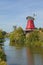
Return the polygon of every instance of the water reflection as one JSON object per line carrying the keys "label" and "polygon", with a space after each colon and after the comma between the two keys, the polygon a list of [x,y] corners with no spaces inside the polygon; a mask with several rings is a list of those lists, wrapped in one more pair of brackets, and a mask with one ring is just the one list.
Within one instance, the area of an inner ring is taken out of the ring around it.
{"label": "water reflection", "polygon": [[34,61],[35,65],[43,65],[42,59],[40,54],[34,54]]}
{"label": "water reflection", "polygon": [[27,52],[25,53],[27,53],[28,65],[34,65],[34,62],[33,55],[30,48],[27,48]]}
{"label": "water reflection", "polygon": [[11,47],[8,46],[6,47],[4,47],[5,53],[7,56],[7,63],[8,65],[12,64],[23,65],[27,65],[27,60],[26,51],[25,53],[26,49],[25,48],[21,49],[23,48],[19,49],[17,49],[13,47],[9,46]]}
{"label": "water reflection", "polygon": [[43,48],[33,48],[31,51],[33,52],[34,64],[35,65],[43,65]]}
{"label": "water reflection", "polygon": [[[4,48],[5,53],[7,57],[7,64],[10,65],[43,65],[43,47],[42,49],[40,48],[35,48],[37,49],[33,48],[25,48],[27,47],[17,49],[16,47],[12,47],[12,46],[5,45]],[[6,44],[8,43],[7,41]]]}

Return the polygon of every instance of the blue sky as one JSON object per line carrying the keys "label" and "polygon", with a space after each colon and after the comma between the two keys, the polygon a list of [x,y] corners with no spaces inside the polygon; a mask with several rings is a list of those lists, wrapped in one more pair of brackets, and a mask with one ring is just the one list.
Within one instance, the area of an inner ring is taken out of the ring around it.
{"label": "blue sky", "polygon": [[26,16],[30,16],[28,15],[33,16],[33,12],[34,13],[36,14],[35,18],[35,22],[34,22],[36,27],[43,27],[43,0],[0,0],[0,29],[2,29],[8,32],[11,32],[13,29],[13,25],[22,26],[23,29],[25,29],[27,20],[26,21]]}

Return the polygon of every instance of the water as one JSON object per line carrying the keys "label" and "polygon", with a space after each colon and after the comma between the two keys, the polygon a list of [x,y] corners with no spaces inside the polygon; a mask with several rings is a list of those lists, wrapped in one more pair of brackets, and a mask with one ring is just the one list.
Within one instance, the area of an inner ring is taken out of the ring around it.
{"label": "water", "polygon": [[7,65],[43,65],[43,48],[41,53],[41,50],[36,51],[35,52],[33,47],[33,49],[27,48],[23,47],[25,48],[21,48],[17,49],[16,47],[10,46],[9,45],[9,41],[8,40],[3,44],[6,45],[2,48],[4,48],[4,53],[5,51],[7,61]]}

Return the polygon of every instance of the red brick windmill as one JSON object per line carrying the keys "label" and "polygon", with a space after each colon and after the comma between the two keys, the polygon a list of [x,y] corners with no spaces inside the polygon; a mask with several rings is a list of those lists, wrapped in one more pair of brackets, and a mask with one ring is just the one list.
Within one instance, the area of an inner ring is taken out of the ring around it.
{"label": "red brick windmill", "polygon": [[34,17],[29,16],[25,18],[27,19],[26,31],[27,32],[33,31],[35,28],[34,21]]}

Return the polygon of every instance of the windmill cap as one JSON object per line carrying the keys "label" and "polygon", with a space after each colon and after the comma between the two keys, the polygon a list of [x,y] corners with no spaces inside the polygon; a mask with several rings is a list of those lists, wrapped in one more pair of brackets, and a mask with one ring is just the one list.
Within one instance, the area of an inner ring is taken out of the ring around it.
{"label": "windmill cap", "polygon": [[30,16],[27,16],[26,19],[34,20],[34,17]]}

